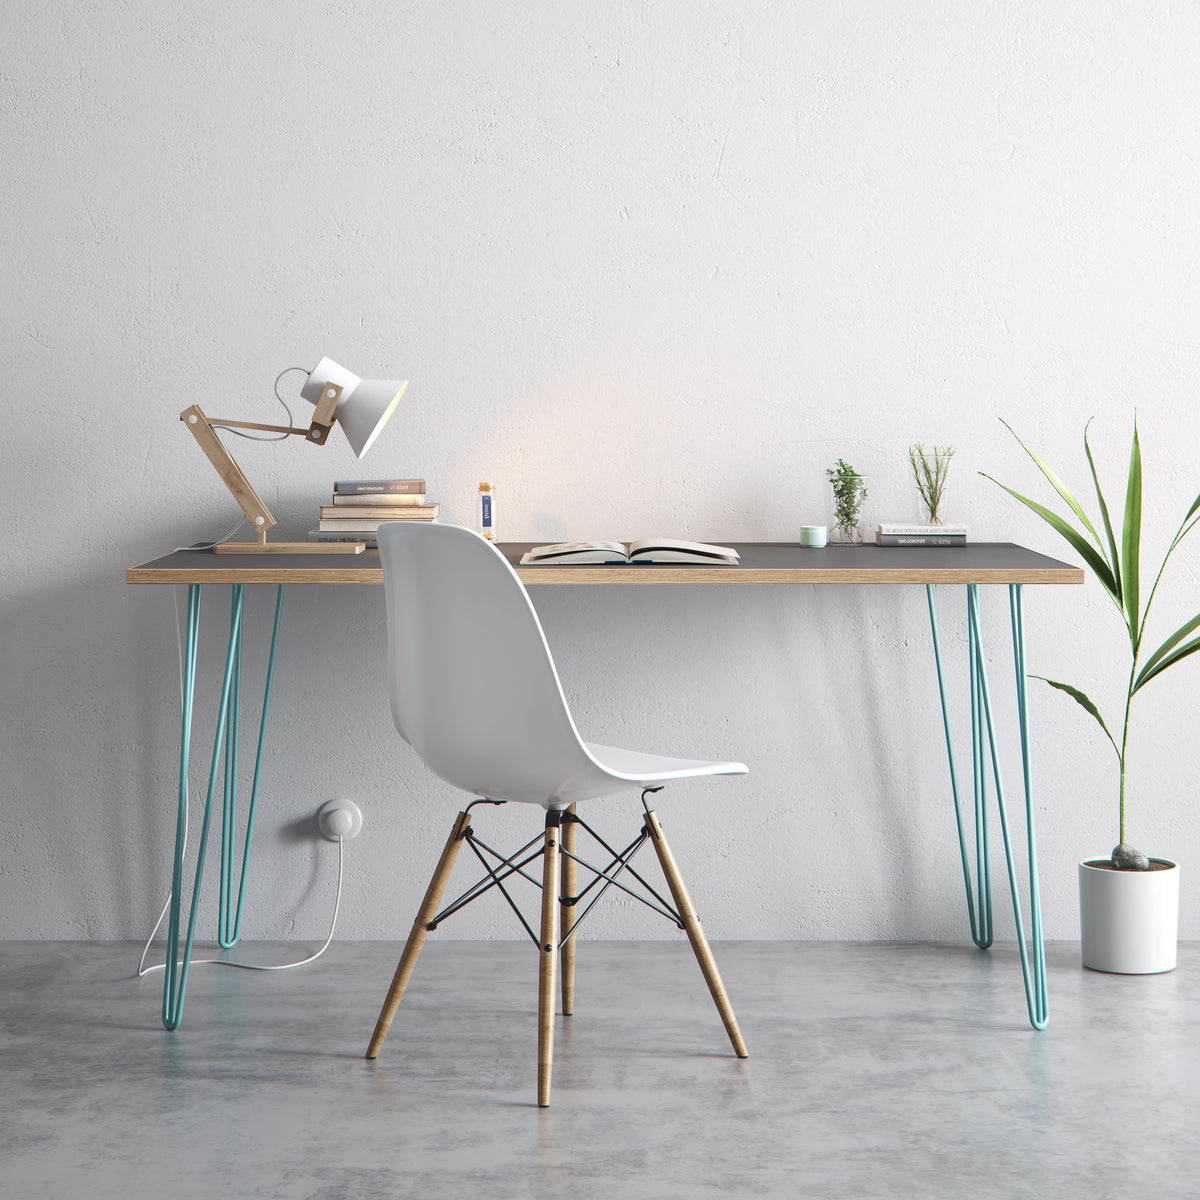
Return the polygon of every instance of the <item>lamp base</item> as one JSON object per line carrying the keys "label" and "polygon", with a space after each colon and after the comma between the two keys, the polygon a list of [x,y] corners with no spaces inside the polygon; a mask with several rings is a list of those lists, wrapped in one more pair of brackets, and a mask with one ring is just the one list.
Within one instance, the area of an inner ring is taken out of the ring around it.
{"label": "lamp base", "polygon": [[366,548],[365,542],[312,543],[307,542],[227,542],[213,546],[213,552],[219,554],[362,554]]}

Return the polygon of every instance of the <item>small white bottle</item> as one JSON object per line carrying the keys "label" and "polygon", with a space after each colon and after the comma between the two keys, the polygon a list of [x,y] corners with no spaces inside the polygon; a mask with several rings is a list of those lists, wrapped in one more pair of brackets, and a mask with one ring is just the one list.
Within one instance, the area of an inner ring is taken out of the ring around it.
{"label": "small white bottle", "polygon": [[480,533],[487,539],[493,542],[497,541],[495,518],[495,506],[493,485],[489,482],[480,482],[479,487],[479,507]]}

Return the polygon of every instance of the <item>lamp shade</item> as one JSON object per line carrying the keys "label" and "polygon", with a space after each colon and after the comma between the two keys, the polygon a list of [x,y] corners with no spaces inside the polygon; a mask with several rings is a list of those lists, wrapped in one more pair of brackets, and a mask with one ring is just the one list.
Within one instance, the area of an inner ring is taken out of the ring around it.
{"label": "lamp shade", "polygon": [[407,381],[364,380],[327,357],[322,359],[309,375],[301,389],[301,396],[316,407],[327,383],[342,387],[342,395],[337,405],[334,416],[358,458],[363,457],[393,413],[407,385]]}

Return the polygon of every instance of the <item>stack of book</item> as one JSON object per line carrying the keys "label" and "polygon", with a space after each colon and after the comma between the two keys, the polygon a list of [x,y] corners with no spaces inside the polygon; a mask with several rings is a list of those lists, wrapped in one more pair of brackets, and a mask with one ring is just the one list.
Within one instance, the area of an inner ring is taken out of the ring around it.
{"label": "stack of book", "polygon": [[387,521],[404,520],[432,521],[437,519],[441,506],[427,501],[425,480],[416,479],[377,479],[373,480],[343,480],[335,482],[331,505],[321,505],[319,526],[307,534],[310,542],[365,542],[370,549],[377,546],[377,532],[379,525]]}
{"label": "stack of book", "polygon": [[959,524],[881,524],[876,529],[876,545],[883,546],[925,548],[930,547],[961,547],[967,544],[968,526]]}

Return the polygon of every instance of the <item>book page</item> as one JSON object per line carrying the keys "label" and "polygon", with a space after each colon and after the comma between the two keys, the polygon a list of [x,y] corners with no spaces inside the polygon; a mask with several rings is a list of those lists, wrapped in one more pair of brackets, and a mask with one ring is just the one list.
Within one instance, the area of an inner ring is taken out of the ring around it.
{"label": "book page", "polygon": [[534,547],[522,556],[522,564],[551,560],[579,562],[626,562],[628,557],[624,544],[617,542],[566,542],[556,544]]}
{"label": "book page", "polygon": [[736,563],[740,558],[734,548],[671,538],[646,538],[630,543],[629,557],[640,561],[701,562],[721,562]]}

